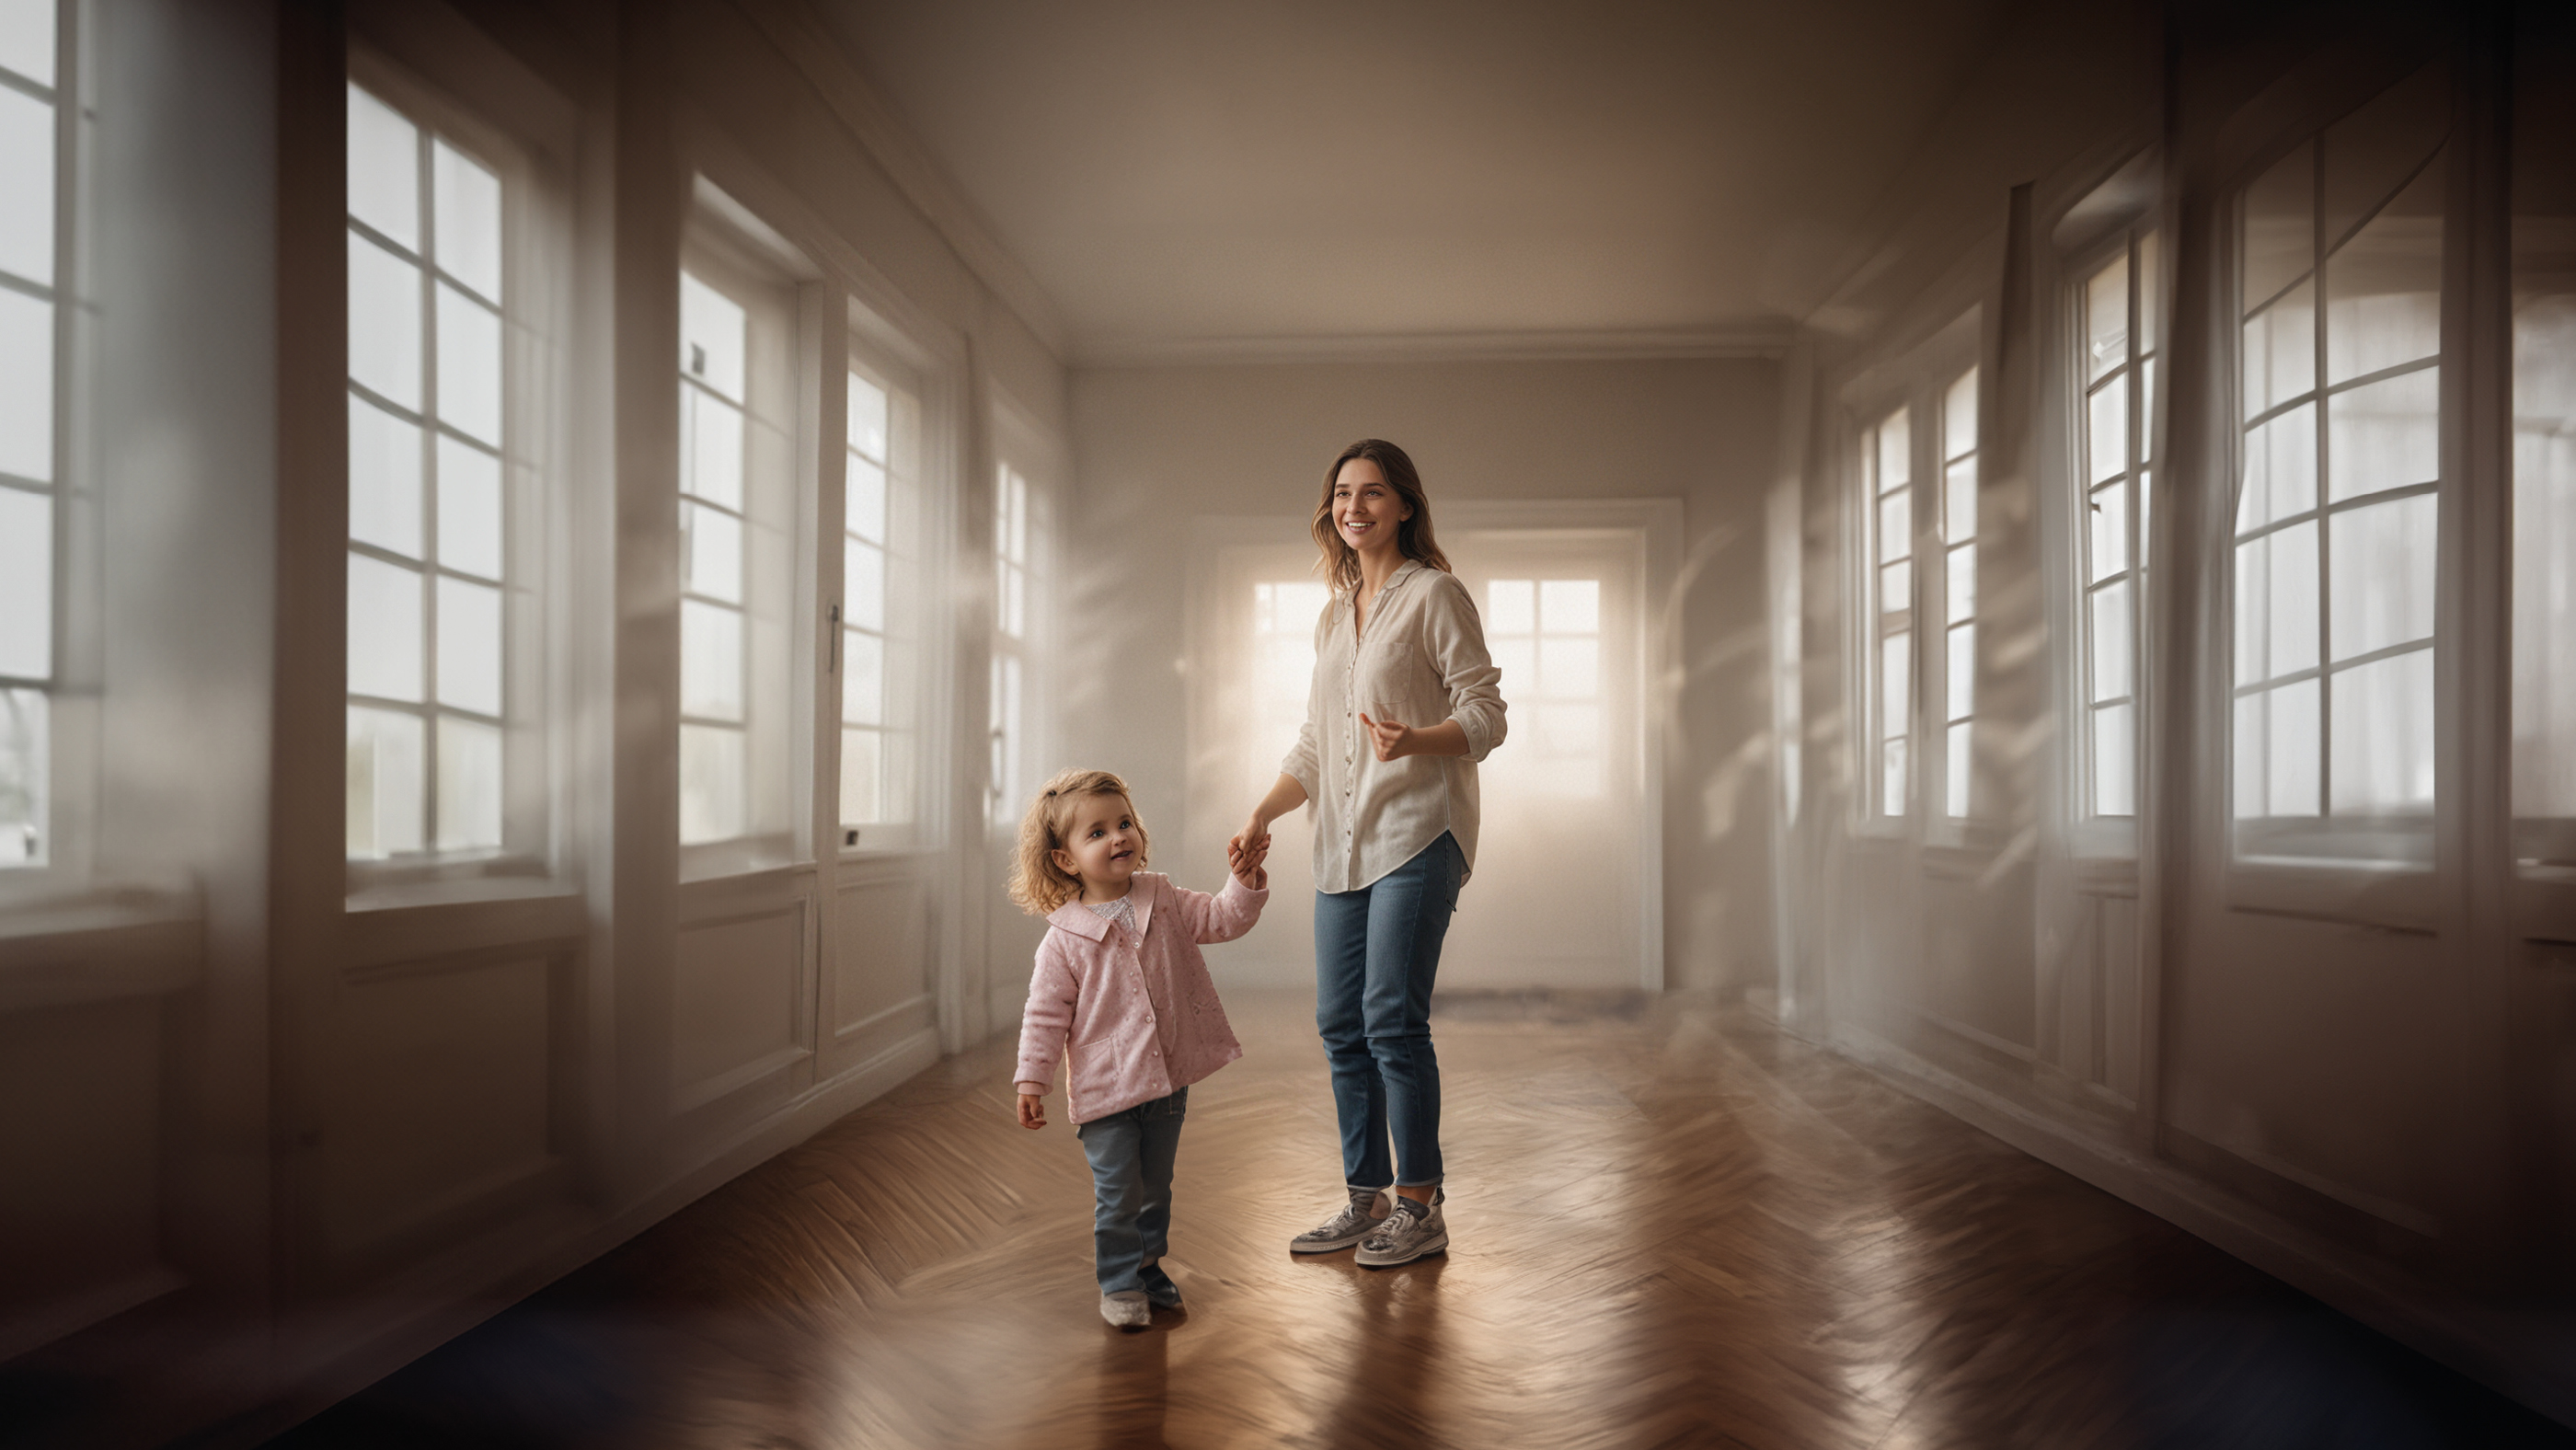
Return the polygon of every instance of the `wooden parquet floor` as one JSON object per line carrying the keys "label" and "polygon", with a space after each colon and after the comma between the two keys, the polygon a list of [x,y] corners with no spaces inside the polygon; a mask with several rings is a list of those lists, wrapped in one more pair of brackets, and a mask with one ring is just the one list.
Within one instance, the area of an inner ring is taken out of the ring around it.
{"label": "wooden parquet floor", "polygon": [[1694,1000],[1491,998],[1444,1001],[1434,1018],[1445,1083],[1452,1253],[1389,1271],[1360,1270],[1348,1254],[1292,1258],[1285,1241],[1332,1208],[1339,1168],[1323,1061],[1305,1001],[1245,994],[1230,1002],[1248,1057],[1195,1089],[1179,1161],[1171,1268],[1189,1306],[1132,1335],[1101,1323],[1090,1273],[1088,1173],[1061,1116],[1040,1134],[1011,1125],[1007,1040],[953,1059],[275,1444],[302,1450],[474,1445],[615,1450],[888,1447],[1771,1447],[2492,1446],[2576,1444],[2575,1437],[2161,1222],[1749,1019]]}

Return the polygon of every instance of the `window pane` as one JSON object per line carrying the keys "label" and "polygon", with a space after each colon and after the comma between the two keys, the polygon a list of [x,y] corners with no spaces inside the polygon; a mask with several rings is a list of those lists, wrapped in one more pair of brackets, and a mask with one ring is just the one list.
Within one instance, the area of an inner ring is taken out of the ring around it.
{"label": "window pane", "polygon": [[2092,710],[2093,811],[2098,816],[2130,816],[2135,814],[2135,712],[2133,704],[2124,702]]}
{"label": "window pane", "polygon": [[423,553],[422,430],[353,394],[349,404],[350,538],[417,559]]}
{"label": "window pane", "polygon": [[2155,426],[2156,387],[2161,360],[2151,359],[2141,365],[2139,376],[2141,392],[2138,431],[2140,460],[2151,460]]}
{"label": "window pane", "polygon": [[[1280,706],[1293,705],[1302,711],[1314,661],[1313,650],[1301,642],[1297,647],[1281,649],[1264,664],[1269,699]],[[1499,686],[1508,701],[1530,692],[1536,681],[1536,641],[1528,637],[1504,637],[1490,641],[1491,658],[1502,674]]]}
{"label": "window pane", "polygon": [[1974,456],[1957,460],[1948,466],[1944,483],[1945,508],[1944,537],[1948,542],[1961,543],[1975,537],[1977,526],[1977,466]]}
{"label": "window pane", "polygon": [[50,87],[54,84],[56,48],[55,18],[56,0],[0,0],[0,65],[40,85]]}
{"label": "window pane", "polygon": [[744,423],[740,410],[684,382],[681,403],[683,426],[682,491],[738,511],[743,507]]}
{"label": "window pane", "polygon": [[2266,679],[2317,666],[2319,621],[2317,525],[2310,521],[2268,535],[2268,588],[2263,605]]}
{"label": "window pane", "polygon": [[1910,492],[1900,490],[1884,497],[1879,503],[1878,526],[1878,556],[1881,562],[1907,558],[1911,551],[1911,525]]}
{"label": "window pane", "polygon": [[2430,166],[2391,205],[2327,260],[2327,346],[2329,382],[2338,382],[2435,354],[2439,350],[2442,231],[2442,166]]}
{"label": "window pane", "polygon": [[1882,612],[1893,613],[1910,609],[1911,573],[1910,562],[1899,561],[1880,570],[1880,607]]}
{"label": "window pane", "polygon": [[498,588],[443,576],[437,580],[437,693],[441,704],[496,717],[502,710],[502,599]]}
{"label": "window pane", "polygon": [[353,693],[414,702],[424,699],[424,630],[422,577],[413,570],[358,554],[349,555],[348,652],[348,689]]}
{"label": "window pane", "polygon": [[1944,441],[1945,457],[1954,459],[1977,448],[1977,371],[1972,368],[1955,380],[1946,391],[1944,405]]}
{"label": "window pane", "polygon": [[738,611],[694,600],[682,601],[681,713],[718,720],[737,721],[743,719],[743,620]]}
{"label": "window pane", "polygon": [[1945,791],[1946,814],[1955,818],[1968,816],[1972,775],[1971,749],[1973,726],[1962,722],[1948,728]]}
{"label": "window pane", "polygon": [[0,868],[42,865],[50,855],[49,824],[49,698],[42,692],[29,689],[0,689]]}
{"label": "window pane", "polygon": [[888,398],[885,390],[854,372],[849,379],[849,447],[880,463],[888,462]]}
{"label": "window pane", "polygon": [[415,251],[419,248],[418,207],[418,132],[410,121],[354,83],[348,86],[347,119],[347,188],[350,215],[396,242]]}
{"label": "window pane", "polygon": [[2263,817],[2268,796],[2264,772],[2268,758],[2266,729],[2268,694],[2253,694],[2236,699],[2233,713],[2232,788],[2231,797],[2232,813],[2238,820]]}
{"label": "window pane", "polygon": [[1536,587],[1534,581],[1497,579],[1489,581],[1487,608],[1489,632],[1498,635],[1526,635],[1536,633]]}
{"label": "window pane", "polygon": [[879,637],[855,631],[844,631],[844,662],[842,720],[849,724],[880,725],[885,724],[885,644]]}
{"label": "window pane", "polygon": [[2097,482],[2124,474],[2127,464],[2127,390],[2124,384],[2116,382],[2102,386],[2089,398],[2087,434],[2089,464],[2086,482]]}
{"label": "window pane", "polygon": [[1600,585],[1598,580],[1546,580],[1539,585],[1541,631],[1547,634],[1576,634],[1597,633],[1600,628]]}
{"label": "window pane", "polygon": [[843,730],[840,772],[839,819],[845,825],[877,824],[881,818],[882,734],[873,730]]}
{"label": "window pane", "polygon": [[1882,492],[1905,485],[1910,479],[1910,411],[1900,409],[1880,424],[1877,431],[1878,447],[1877,486]]}
{"label": "window pane", "polygon": [[2259,683],[2271,677],[2269,649],[2270,543],[2269,536],[2237,544],[2233,620],[2234,642],[2234,683],[2240,686]]}
{"label": "window pane", "polygon": [[437,847],[443,851],[499,848],[503,842],[503,739],[500,727],[444,716],[438,721]]}
{"label": "window pane", "polygon": [[683,554],[683,588],[688,592],[731,603],[742,602],[744,548],[741,523],[735,516],[683,499],[681,506]]}
{"label": "window pane", "polygon": [[1017,565],[1003,564],[999,577],[999,627],[1014,637],[1024,634],[1026,626],[1026,572]]}
{"label": "window pane", "polygon": [[0,270],[49,287],[55,282],[53,259],[56,190],[55,107],[14,90],[0,87],[0,197],[7,200],[0,208]]}
{"label": "window pane", "polygon": [[0,289],[0,472],[40,481],[53,479],[54,401],[54,314],[52,305],[18,292]]}
{"label": "window pane", "polygon": [[375,859],[421,849],[425,844],[426,751],[424,722],[417,716],[354,705],[348,708],[345,811],[347,856]]}
{"label": "window pane", "polygon": [[505,553],[500,460],[457,440],[443,437],[439,440],[438,533],[439,562],[445,567],[497,580],[505,577]]}
{"label": "window pane", "polygon": [[2125,571],[2129,563],[2126,485],[2124,480],[2098,489],[2090,495],[2088,515],[2090,568],[2088,582],[2096,582]]}
{"label": "window pane", "polygon": [[2315,378],[2314,289],[2311,283],[2304,283],[2244,324],[2241,366],[2246,417],[2255,417],[2312,389]]}
{"label": "window pane", "polygon": [[680,784],[680,834],[683,845],[732,839],[745,833],[747,740],[741,731],[722,727],[684,724],[680,728],[679,768]]}
{"label": "window pane", "polygon": [[2241,533],[2313,509],[2316,499],[2316,445],[2313,403],[2293,409],[2246,434],[2244,456],[2245,480],[2239,503],[2237,530]]}
{"label": "window pane", "polygon": [[681,371],[726,398],[740,404],[744,396],[748,316],[742,307],[685,271],[681,275]]}
{"label": "window pane", "polygon": [[1947,620],[1952,623],[1963,622],[1976,613],[1977,553],[1975,545],[1963,545],[1949,552],[1946,572],[1947,594]]}
{"label": "window pane", "polygon": [[883,468],[855,454],[849,458],[846,488],[847,530],[858,537],[881,545],[886,543],[886,477]]}
{"label": "window pane", "polygon": [[1576,637],[1566,638],[1543,636],[1539,643],[1538,683],[1542,697],[1564,700],[1590,700],[1598,697],[1600,686],[1600,647],[1597,638]]}
{"label": "window pane", "polygon": [[2128,361],[2128,260],[2124,253],[2087,280],[2085,295],[2086,382],[2096,381]]}
{"label": "window pane", "polygon": [[2266,814],[2283,817],[2310,817],[2320,815],[2321,722],[2319,717],[2320,683],[2312,678],[2267,692],[2268,724],[2266,745]]}
{"label": "window pane", "polygon": [[2433,482],[2439,478],[2439,369],[2435,366],[2336,394],[2329,399],[2329,499],[2338,501],[2389,488]]}
{"label": "window pane", "polygon": [[1947,636],[1946,701],[1946,719],[1956,721],[1973,714],[1975,674],[1975,625],[1968,624],[1949,629]]}
{"label": "window pane", "polygon": [[1900,737],[1882,742],[1881,783],[1881,805],[1884,816],[1897,817],[1905,814],[1908,787],[1907,774],[1907,741]]}
{"label": "window pane", "polygon": [[2429,810],[2434,800],[2434,656],[2428,648],[2349,669],[2333,676],[2332,807],[2337,814]]}
{"label": "window pane", "polygon": [[39,681],[50,677],[53,630],[53,503],[49,497],[11,488],[0,488],[0,674]]}
{"label": "window pane", "polygon": [[498,448],[502,442],[501,329],[498,314],[443,282],[437,288],[438,338],[438,415],[448,426]]}
{"label": "window pane", "polygon": [[2095,591],[2090,597],[2092,622],[2091,637],[2091,700],[2100,701],[2130,695],[2132,675],[2129,586],[2124,580]]}
{"label": "window pane", "polygon": [[844,617],[848,624],[882,633],[886,626],[885,556],[880,548],[851,539],[844,546]]}
{"label": "window pane", "polygon": [[2302,142],[2250,186],[2244,198],[2242,304],[2249,309],[2260,305],[2310,268],[2314,259],[2315,192],[2313,143]]}
{"label": "window pane", "polygon": [[2329,581],[2332,658],[2339,661],[2430,636],[2434,630],[2437,502],[2434,495],[2421,494],[2331,515],[2328,533],[2334,570]]}
{"label": "window pane", "polygon": [[422,302],[419,269],[352,231],[349,238],[349,365],[351,378],[395,404],[416,411],[422,407]]}
{"label": "window pane", "polygon": [[1880,691],[1881,718],[1880,731],[1881,737],[1901,737],[1907,733],[1910,702],[1910,633],[1899,632],[1882,638]]}
{"label": "window pane", "polygon": [[440,139],[433,142],[433,170],[436,261],[438,267],[493,302],[502,302],[502,192],[498,176]]}

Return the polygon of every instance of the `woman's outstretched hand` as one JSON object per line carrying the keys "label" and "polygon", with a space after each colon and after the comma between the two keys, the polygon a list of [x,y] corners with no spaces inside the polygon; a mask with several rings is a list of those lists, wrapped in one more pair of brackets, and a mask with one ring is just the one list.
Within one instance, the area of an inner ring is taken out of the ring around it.
{"label": "woman's outstretched hand", "polygon": [[1234,878],[1249,890],[1260,891],[1267,889],[1267,874],[1263,864],[1268,850],[1268,837],[1264,835],[1257,846],[1248,848],[1235,844],[1229,845],[1229,869]]}
{"label": "woman's outstretched hand", "polygon": [[1269,823],[1256,813],[1247,822],[1243,830],[1237,833],[1227,844],[1230,867],[1247,855],[1254,856],[1254,864],[1258,865],[1259,858],[1265,856],[1271,842]]}

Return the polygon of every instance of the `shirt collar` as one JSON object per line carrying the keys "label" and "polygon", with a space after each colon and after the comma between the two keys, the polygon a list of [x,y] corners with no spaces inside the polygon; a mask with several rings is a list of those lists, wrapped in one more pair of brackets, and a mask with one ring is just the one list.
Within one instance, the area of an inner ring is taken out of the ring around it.
{"label": "shirt collar", "polygon": [[[1077,895],[1060,906],[1047,919],[1051,925],[1094,941],[1107,941],[1112,927],[1110,920],[1095,913]],[[1139,872],[1132,880],[1128,901],[1134,913],[1137,936],[1141,941],[1149,924],[1157,894],[1158,877]]]}
{"label": "shirt collar", "polygon": [[[1390,576],[1380,591],[1381,598],[1394,591],[1416,573],[1427,567],[1421,560],[1406,558]],[[1351,589],[1337,592],[1335,598],[1337,603],[1348,601],[1356,597],[1357,585]]]}

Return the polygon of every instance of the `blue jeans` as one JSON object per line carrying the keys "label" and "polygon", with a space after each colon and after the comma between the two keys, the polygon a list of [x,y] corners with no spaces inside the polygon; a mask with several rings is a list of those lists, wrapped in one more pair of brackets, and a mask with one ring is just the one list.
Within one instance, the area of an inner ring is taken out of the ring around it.
{"label": "blue jeans", "polygon": [[1167,1253],[1173,1173],[1188,1091],[1186,1086],[1169,1095],[1077,1126],[1077,1133],[1092,1168],[1095,1184],[1095,1260],[1101,1292],[1140,1291],[1171,1284],[1158,1262]]}
{"label": "blue jeans", "polygon": [[1446,832],[1405,864],[1359,891],[1317,894],[1314,922],[1318,977],[1317,1023],[1330,1063],[1347,1183],[1354,1190],[1440,1185],[1444,1173],[1439,1143],[1440,1081],[1427,1019],[1441,947],[1466,871],[1463,852]]}

